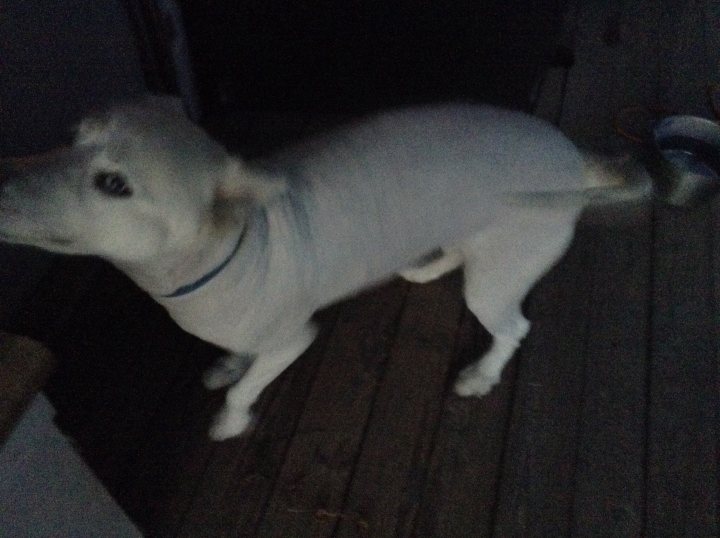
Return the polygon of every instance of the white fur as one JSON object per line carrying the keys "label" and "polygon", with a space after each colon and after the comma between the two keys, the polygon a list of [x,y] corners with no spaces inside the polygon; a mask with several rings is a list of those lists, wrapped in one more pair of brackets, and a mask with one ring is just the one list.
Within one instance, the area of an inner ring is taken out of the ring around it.
{"label": "white fur", "polygon": [[[464,295],[468,306],[495,339],[487,354],[462,372],[454,388],[462,396],[480,396],[489,392],[530,327],[519,306],[531,286],[563,253],[570,242],[577,217],[590,198],[584,187],[606,184],[601,167],[590,165],[555,128],[533,117],[489,107],[450,105],[387,113],[295,147],[262,162],[246,164],[231,156],[163,100],[154,99],[114,109],[81,125],[75,147],[52,155],[4,164],[0,172],[0,238],[62,252],[101,255],[112,261],[158,300],[184,329],[229,351],[203,379],[209,389],[231,384],[225,406],[210,429],[214,440],[240,435],[251,423],[250,406],[265,387],[310,346],[316,332],[309,319],[317,309],[398,273],[413,282],[424,283],[460,266],[464,269]],[[134,194],[118,200],[98,191],[92,179],[105,170],[124,175]],[[225,260],[230,260],[215,277],[190,293],[171,296],[174,291],[202,277]],[[415,261],[441,248],[443,256],[419,268]]]}

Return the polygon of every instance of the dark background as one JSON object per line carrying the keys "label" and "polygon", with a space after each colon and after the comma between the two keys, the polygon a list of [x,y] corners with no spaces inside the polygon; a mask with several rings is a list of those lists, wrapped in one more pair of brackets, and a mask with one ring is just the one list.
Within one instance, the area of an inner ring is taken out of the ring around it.
{"label": "dark background", "polygon": [[230,102],[242,107],[281,110],[363,111],[385,106],[450,99],[478,99],[515,106],[527,107],[530,90],[542,67],[552,59],[563,1],[484,1],[462,0],[431,2],[418,0],[384,1],[327,1],[251,0],[235,3],[185,0],[181,3],[202,100],[208,107]]}

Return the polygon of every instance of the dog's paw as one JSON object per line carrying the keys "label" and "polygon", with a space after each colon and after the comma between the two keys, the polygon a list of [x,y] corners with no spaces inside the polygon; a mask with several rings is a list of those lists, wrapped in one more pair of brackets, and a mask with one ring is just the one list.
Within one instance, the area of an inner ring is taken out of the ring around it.
{"label": "dog's paw", "polygon": [[481,397],[487,395],[492,389],[496,385],[500,382],[500,376],[491,376],[483,373],[472,367],[468,367],[460,373],[459,377],[454,386],[454,390],[459,396],[466,397],[472,396]]}
{"label": "dog's paw", "polygon": [[244,410],[237,410],[224,407],[215,418],[209,432],[210,438],[215,441],[221,441],[238,436],[248,431],[251,427],[253,423],[253,416]]}

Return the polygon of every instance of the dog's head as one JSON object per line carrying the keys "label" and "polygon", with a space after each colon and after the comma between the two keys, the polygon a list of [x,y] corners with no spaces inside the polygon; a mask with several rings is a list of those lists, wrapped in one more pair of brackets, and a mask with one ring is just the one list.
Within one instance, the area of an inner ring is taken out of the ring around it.
{"label": "dog's head", "polygon": [[135,262],[180,251],[229,220],[241,221],[243,212],[254,203],[263,203],[283,190],[282,182],[250,170],[227,152],[187,118],[177,100],[165,97],[150,97],[134,103],[115,107],[104,113],[86,118],[79,126],[74,144],[43,155],[0,161],[0,240],[31,245],[57,252],[98,255],[114,260]]}

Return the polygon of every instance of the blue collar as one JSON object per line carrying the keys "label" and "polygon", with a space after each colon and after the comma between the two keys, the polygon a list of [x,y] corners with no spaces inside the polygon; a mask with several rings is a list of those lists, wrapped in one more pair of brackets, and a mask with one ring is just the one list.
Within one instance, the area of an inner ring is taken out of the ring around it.
{"label": "blue collar", "polygon": [[162,295],[163,298],[176,298],[190,293],[198,289],[207,283],[220,273],[230,262],[238,252],[246,234],[247,226],[245,226],[237,241],[237,242],[230,254],[220,264],[197,280],[189,284],[181,286],[171,293],[166,295]]}

